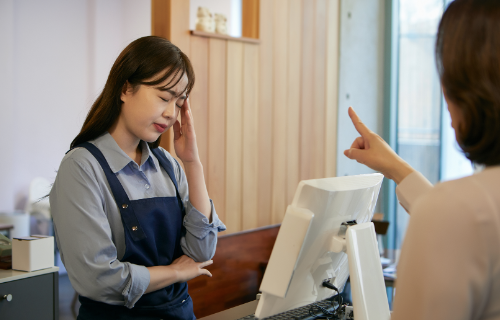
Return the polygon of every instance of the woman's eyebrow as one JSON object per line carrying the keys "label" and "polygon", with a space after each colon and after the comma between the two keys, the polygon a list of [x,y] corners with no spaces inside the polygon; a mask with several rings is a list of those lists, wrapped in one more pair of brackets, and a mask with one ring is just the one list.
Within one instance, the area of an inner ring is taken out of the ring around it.
{"label": "woman's eyebrow", "polygon": [[178,97],[185,93],[186,92],[177,93],[174,91],[170,89],[164,88],[158,88],[158,90],[163,91],[165,91],[171,94],[172,96],[177,97]]}

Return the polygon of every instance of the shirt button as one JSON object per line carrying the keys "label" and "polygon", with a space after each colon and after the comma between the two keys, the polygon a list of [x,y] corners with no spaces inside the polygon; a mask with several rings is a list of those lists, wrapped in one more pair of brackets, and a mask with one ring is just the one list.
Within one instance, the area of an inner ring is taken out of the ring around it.
{"label": "shirt button", "polygon": [[150,187],[150,185],[146,184],[145,187],[147,189],[151,188]]}
{"label": "shirt button", "polygon": [[123,204],[122,207],[123,208],[125,209],[129,207],[128,206],[127,204]]}
{"label": "shirt button", "polygon": [[133,226],[132,229],[133,231],[137,231],[138,227],[137,226]]}

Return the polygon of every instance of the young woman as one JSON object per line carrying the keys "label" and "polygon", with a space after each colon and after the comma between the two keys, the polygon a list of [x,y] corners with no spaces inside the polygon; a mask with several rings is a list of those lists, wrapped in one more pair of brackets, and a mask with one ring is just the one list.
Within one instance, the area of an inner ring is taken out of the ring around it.
{"label": "young woman", "polygon": [[500,319],[500,98],[500,0],[454,0],[446,10],[439,25],[436,47],[436,57],[442,85],[458,143],[470,161],[487,166],[484,171],[465,178],[441,183],[434,187],[419,173],[403,160],[377,135],[368,129],[350,108],[349,114],[357,130],[361,134],[345,152],[346,156],[379,171],[398,184],[396,191],[399,201],[411,215],[399,262],[396,293],[391,320],[452,319]]}
{"label": "young woman", "polygon": [[[80,132],[71,144],[71,149],[63,159],[50,195],[50,201],[56,237],[61,256],[73,286],[80,296],[81,305],[78,319],[195,319],[192,302],[187,292],[187,281],[200,275],[212,276],[204,267],[211,264],[217,241],[217,233],[226,229],[218,218],[205,186],[203,168],[199,159],[193,122],[188,96],[194,84],[194,73],[189,59],[173,44],[162,38],[150,36],[138,39],[125,48],[114,63],[103,91],[92,106]],[[167,151],[158,147],[162,133],[173,126],[176,155],[182,160],[185,171]],[[181,113],[181,124],[176,120]]]}

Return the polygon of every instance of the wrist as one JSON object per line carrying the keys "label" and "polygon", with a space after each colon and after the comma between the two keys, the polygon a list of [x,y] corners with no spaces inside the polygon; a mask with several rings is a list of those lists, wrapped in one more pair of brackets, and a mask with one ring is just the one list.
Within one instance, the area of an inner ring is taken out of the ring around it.
{"label": "wrist", "polygon": [[189,161],[183,161],[183,163],[185,171],[191,170],[196,169],[194,170],[198,169],[203,168],[203,166],[200,160],[198,158],[197,160]]}
{"label": "wrist", "polygon": [[175,264],[170,264],[172,265],[168,265],[164,266],[169,272],[171,274],[173,283],[175,283],[179,282],[180,278],[179,270],[177,269]]}
{"label": "wrist", "polygon": [[398,165],[394,167],[394,169],[389,178],[391,179],[398,185],[409,175],[415,171],[409,164],[402,160]]}

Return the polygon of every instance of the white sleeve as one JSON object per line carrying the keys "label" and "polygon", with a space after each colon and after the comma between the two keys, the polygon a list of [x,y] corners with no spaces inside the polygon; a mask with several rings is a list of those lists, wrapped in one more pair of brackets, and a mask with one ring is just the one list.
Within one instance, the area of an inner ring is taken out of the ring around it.
{"label": "white sleeve", "polygon": [[419,172],[415,171],[402,180],[396,188],[396,194],[400,203],[405,210],[411,214],[413,205],[418,198],[433,188],[432,184]]}

